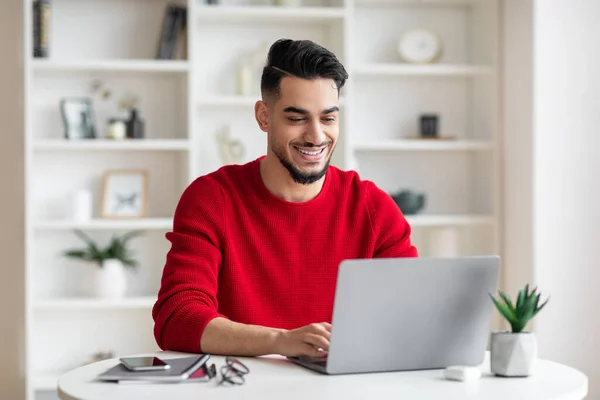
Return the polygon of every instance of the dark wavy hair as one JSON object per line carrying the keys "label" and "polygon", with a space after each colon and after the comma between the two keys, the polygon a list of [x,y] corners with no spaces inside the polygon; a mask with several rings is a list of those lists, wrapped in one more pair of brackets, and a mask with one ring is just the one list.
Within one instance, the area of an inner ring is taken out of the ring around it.
{"label": "dark wavy hair", "polygon": [[278,98],[280,94],[280,81],[285,76],[291,76],[311,80],[321,78],[329,78],[334,81],[338,90],[338,94],[348,78],[348,74],[341,62],[336,57],[334,53],[320,45],[309,40],[278,39],[269,49],[266,65],[263,69],[261,79],[261,93],[264,99],[273,97]]}

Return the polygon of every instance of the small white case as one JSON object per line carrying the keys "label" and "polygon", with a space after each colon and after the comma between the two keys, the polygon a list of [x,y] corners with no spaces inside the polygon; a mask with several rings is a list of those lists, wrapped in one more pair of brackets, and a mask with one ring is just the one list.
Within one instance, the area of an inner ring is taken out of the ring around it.
{"label": "small white case", "polygon": [[446,379],[450,380],[463,381],[475,381],[481,377],[481,371],[479,367],[465,366],[450,366],[445,369],[444,375]]}

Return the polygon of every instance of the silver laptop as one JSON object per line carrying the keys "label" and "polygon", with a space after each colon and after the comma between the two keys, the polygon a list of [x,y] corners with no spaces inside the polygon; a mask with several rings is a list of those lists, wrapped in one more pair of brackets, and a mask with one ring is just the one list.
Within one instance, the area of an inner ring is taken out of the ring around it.
{"label": "silver laptop", "polygon": [[329,350],[326,357],[288,357],[295,363],[325,374],[340,374],[431,369],[440,369],[452,365],[479,365],[483,362],[490,330],[493,304],[487,293],[495,293],[498,277],[500,260],[498,256],[471,256],[454,258],[402,258],[345,260],[340,265],[338,273]]}

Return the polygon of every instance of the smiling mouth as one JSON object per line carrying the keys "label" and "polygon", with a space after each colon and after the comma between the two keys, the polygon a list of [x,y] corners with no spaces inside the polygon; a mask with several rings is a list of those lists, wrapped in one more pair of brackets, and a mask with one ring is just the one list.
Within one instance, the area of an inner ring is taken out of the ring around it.
{"label": "smiling mouth", "polygon": [[325,146],[317,150],[312,150],[310,151],[303,148],[298,147],[294,146],[295,149],[302,154],[309,156],[317,156],[321,154],[327,147],[328,146]]}

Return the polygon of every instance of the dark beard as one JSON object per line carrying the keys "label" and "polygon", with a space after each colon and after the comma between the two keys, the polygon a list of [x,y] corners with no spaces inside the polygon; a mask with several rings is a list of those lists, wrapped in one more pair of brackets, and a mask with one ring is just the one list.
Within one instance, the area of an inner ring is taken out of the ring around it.
{"label": "dark beard", "polygon": [[283,156],[279,152],[275,152],[280,162],[288,171],[294,182],[305,185],[311,184],[321,179],[326,173],[330,162],[331,154],[329,158],[326,162],[324,168],[320,171],[316,173],[304,173],[300,171],[292,165],[289,161],[285,160]]}

